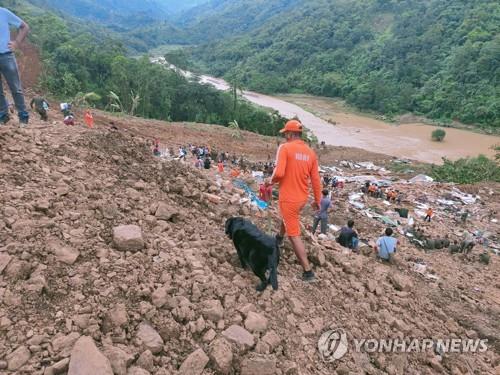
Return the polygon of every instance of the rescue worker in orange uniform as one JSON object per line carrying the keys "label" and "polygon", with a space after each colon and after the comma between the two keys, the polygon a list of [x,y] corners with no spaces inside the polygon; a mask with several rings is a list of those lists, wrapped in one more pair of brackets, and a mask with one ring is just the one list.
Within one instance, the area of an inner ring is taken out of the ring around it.
{"label": "rescue worker in orange uniform", "polygon": [[94,127],[94,119],[92,114],[90,110],[87,110],[84,116],[84,121],[89,129]]}
{"label": "rescue worker in orange uniform", "polygon": [[433,216],[433,209],[430,207],[429,207],[426,212],[426,216],[424,220],[424,221],[431,222],[431,220]]}
{"label": "rescue worker in orange uniform", "polygon": [[298,120],[292,120],[287,122],[284,128],[280,132],[286,137],[286,142],[280,146],[277,153],[276,164],[271,183],[279,184],[279,207],[282,218],[280,231],[277,237],[281,245],[285,234],[289,237],[296,255],[304,271],[302,277],[303,281],[313,281],[315,277],[308,260],[304,244],[300,236],[301,232],[299,218],[302,210],[308,201],[309,193],[309,183],[313,186],[314,200],[312,204],[314,210],[318,212],[321,198],[321,184],[317,157],[315,153],[302,139],[303,126]]}

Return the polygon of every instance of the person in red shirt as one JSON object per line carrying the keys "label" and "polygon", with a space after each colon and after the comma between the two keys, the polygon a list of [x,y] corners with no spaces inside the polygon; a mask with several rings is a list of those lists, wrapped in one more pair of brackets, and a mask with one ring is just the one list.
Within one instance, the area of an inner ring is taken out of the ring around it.
{"label": "person in red shirt", "polygon": [[222,161],[223,160],[219,160],[218,165],[218,171],[221,175],[224,171],[224,165]]}
{"label": "person in red shirt", "polygon": [[287,122],[284,128],[280,132],[286,137],[286,143],[282,144],[278,149],[275,168],[271,182],[279,184],[279,206],[282,219],[278,241],[282,242],[285,234],[289,237],[296,255],[303,268],[302,280],[307,281],[313,281],[315,277],[308,260],[304,244],[300,236],[300,214],[309,197],[309,185],[312,184],[314,199],[312,206],[315,211],[319,210],[321,195],[321,184],[317,157],[314,152],[302,139],[303,126],[298,120],[292,120]]}
{"label": "person in red shirt", "polygon": [[266,179],[264,183],[260,185],[259,190],[259,199],[261,199],[261,200],[269,203],[271,201],[273,188],[270,180]]}

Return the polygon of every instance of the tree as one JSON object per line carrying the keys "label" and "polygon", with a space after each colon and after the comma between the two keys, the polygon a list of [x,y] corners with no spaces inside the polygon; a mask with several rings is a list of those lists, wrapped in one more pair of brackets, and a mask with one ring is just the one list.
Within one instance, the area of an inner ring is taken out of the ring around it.
{"label": "tree", "polygon": [[445,130],[441,129],[437,129],[433,131],[431,136],[432,138],[432,140],[439,142],[443,141],[446,135],[446,134]]}

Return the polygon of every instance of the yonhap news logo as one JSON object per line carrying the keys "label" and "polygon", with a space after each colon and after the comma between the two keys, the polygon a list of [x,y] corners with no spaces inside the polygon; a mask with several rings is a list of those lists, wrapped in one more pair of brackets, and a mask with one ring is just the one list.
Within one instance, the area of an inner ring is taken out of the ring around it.
{"label": "yonhap news logo", "polygon": [[324,362],[330,363],[343,357],[347,353],[348,349],[348,341],[346,332],[341,328],[336,329],[327,331],[322,334],[318,342],[318,349],[321,357]]}
{"label": "yonhap news logo", "polygon": [[436,339],[426,338],[366,338],[349,340],[346,331],[341,328],[325,331],[318,340],[318,349],[321,359],[327,363],[331,363],[344,357],[350,349],[356,352],[375,353],[410,353],[432,351],[439,353],[482,353],[488,350],[488,339],[473,339],[451,338]]}

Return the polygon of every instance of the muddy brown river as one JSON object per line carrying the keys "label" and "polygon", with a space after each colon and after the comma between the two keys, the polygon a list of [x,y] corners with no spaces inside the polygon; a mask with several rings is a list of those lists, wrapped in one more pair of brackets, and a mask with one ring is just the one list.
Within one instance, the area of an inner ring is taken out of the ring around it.
{"label": "muddy brown river", "polygon": [[[317,136],[318,140],[334,146],[356,147],[401,158],[405,158],[432,163],[442,163],[443,157],[453,160],[463,157],[484,154],[491,157],[495,154],[493,147],[500,144],[500,137],[451,128],[446,128],[446,136],[444,142],[435,142],[431,140],[431,134],[436,127],[420,123],[410,123],[398,126],[338,108],[333,99],[301,95],[271,96],[249,91],[243,91],[241,95],[249,101],[260,106],[271,108],[278,111],[281,115],[290,118],[296,116]],[[208,76],[202,74],[201,81],[212,85],[219,90],[229,90],[230,86],[224,80]],[[152,61],[162,64],[167,63],[160,58]],[[189,78],[192,73],[180,71]]]}
{"label": "muddy brown river", "polygon": [[[500,144],[500,137],[481,134],[453,128],[446,128],[446,136],[443,142],[432,142],[430,135],[436,127],[420,123],[411,123],[398,126],[368,117],[347,112],[338,109],[333,100],[303,95],[283,96],[277,97],[244,90],[243,96],[252,103],[277,110],[282,115],[286,117],[296,116],[317,136],[319,141],[323,141],[327,144],[337,146],[356,147],[401,158],[405,158],[434,163],[441,163],[443,157],[454,160],[458,158],[483,154],[490,156],[494,155],[493,146]],[[229,90],[229,85],[223,80],[207,76],[201,76],[202,82],[208,83],[221,90]],[[334,121],[336,125],[329,123]]]}

